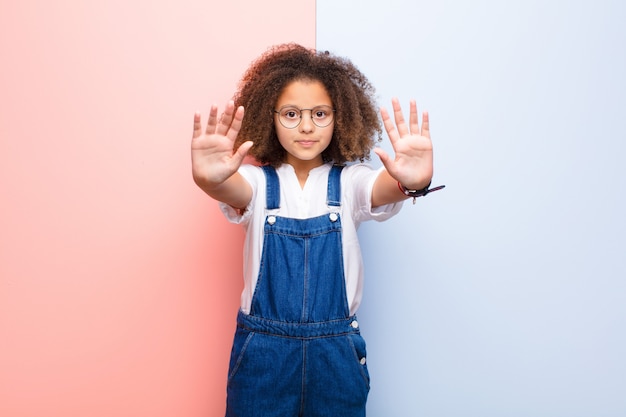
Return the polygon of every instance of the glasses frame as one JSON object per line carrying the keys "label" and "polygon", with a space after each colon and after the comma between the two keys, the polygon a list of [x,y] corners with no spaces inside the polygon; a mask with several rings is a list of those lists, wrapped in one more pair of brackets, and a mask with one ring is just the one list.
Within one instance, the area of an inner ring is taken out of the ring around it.
{"label": "glasses frame", "polygon": [[[336,110],[330,106],[326,105],[322,105],[316,106],[312,108],[307,108],[301,109],[290,105],[285,106],[277,110],[273,110],[273,113],[276,113],[280,124],[287,129],[294,129],[298,127],[302,123],[303,117],[303,111],[309,111],[311,120],[314,125],[320,128],[328,127],[330,125],[334,122],[334,114]],[[290,108],[299,111],[299,120],[297,124],[293,126],[287,126],[282,122],[281,112],[285,109]],[[326,108],[330,109],[330,120],[327,124],[323,125],[319,125],[313,117],[313,110],[317,109],[319,108]]]}

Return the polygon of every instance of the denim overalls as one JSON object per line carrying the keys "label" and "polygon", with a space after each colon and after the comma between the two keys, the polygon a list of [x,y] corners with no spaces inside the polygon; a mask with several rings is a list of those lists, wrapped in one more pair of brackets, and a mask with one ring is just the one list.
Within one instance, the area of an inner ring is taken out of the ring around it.
{"label": "denim overalls", "polygon": [[237,328],[230,360],[226,417],[298,417],[327,416],[340,417],[365,416],[365,406],[369,388],[369,377],[365,361],[365,343],[359,332],[359,326],[355,316],[350,316],[346,294],[342,251],[341,222],[339,211],[341,200],[340,186],[341,166],[333,166],[329,172],[327,198],[329,213],[305,220],[277,216],[280,205],[280,187],[278,177],[273,167],[263,166],[267,184],[266,217],[264,227],[264,240],[258,278],[249,315],[240,311],[237,318]]}

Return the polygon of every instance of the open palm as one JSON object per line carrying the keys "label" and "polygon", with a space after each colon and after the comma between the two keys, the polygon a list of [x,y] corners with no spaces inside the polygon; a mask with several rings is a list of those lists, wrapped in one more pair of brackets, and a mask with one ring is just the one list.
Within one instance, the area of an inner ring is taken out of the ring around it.
{"label": "open palm", "polygon": [[433,148],[430,136],[428,112],[424,112],[421,127],[419,123],[415,101],[411,101],[410,106],[409,125],[405,122],[399,102],[395,97],[392,101],[394,116],[393,122],[386,109],[381,108],[381,113],[383,124],[391,142],[395,155],[393,159],[383,150],[375,147],[374,152],[378,155],[389,174],[406,187],[412,189],[423,188],[430,180],[433,174]]}
{"label": "open palm", "polygon": [[218,109],[215,105],[211,107],[206,129],[202,132],[201,119],[199,112],[194,115],[193,133],[191,146],[192,156],[192,173],[195,181],[207,184],[221,184],[237,171],[247,153],[252,146],[252,141],[245,142],[234,152],[234,144],[242,124],[244,110],[242,106],[235,110],[234,103],[230,101],[221,117],[217,118]]}

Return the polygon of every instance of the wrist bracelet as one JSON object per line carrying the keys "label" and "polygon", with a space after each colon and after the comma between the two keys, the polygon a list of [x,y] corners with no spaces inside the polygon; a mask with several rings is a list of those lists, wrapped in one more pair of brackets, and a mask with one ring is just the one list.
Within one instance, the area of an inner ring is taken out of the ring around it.
{"label": "wrist bracelet", "polygon": [[411,190],[404,187],[398,180],[398,187],[402,193],[409,197],[413,197],[413,204],[415,204],[416,198],[424,196],[432,192],[440,190],[446,187],[444,185],[438,186],[433,188],[429,188],[431,184],[430,180],[428,185],[422,189],[418,190]]}

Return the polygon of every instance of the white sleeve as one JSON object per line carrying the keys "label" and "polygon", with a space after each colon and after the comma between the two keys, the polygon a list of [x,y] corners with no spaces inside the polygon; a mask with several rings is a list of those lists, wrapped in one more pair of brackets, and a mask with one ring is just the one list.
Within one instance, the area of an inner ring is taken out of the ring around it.
{"label": "white sleeve", "polygon": [[384,221],[396,215],[402,209],[403,201],[372,208],[371,201],[372,189],[377,178],[384,169],[384,167],[374,170],[370,166],[363,164],[356,164],[344,168],[345,173],[342,177],[342,187],[346,187],[346,191],[345,198],[350,207],[356,225],[366,220]]}
{"label": "white sleeve", "polygon": [[222,212],[230,223],[246,226],[249,222],[254,211],[259,186],[264,186],[265,183],[262,170],[255,165],[241,165],[238,171],[250,185],[252,189],[252,197],[250,202],[243,213],[229,205],[219,201],[219,206]]}

